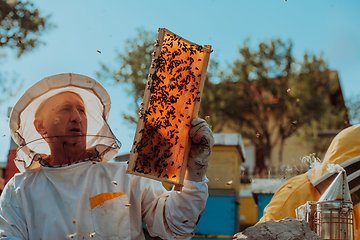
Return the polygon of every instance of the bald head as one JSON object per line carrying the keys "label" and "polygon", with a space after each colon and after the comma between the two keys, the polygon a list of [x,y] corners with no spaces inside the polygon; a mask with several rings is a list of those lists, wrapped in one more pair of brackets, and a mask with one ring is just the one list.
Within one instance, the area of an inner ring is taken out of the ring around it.
{"label": "bald head", "polygon": [[77,96],[79,96],[78,97],[84,105],[85,107],[85,104],[81,96],[78,94],[74,92],[70,91],[63,91],[65,92],[61,92],[55,95],[50,97],[42,102],[37,109],[35,113],[35,119],[39,118],[43,116],[45,111],[44,110],[50,107],[51,107],[52,103],[54,98],[57,98],[56,99],[60,97],[61,99],[62,97],[66,98],[67,93],[73,94]]}

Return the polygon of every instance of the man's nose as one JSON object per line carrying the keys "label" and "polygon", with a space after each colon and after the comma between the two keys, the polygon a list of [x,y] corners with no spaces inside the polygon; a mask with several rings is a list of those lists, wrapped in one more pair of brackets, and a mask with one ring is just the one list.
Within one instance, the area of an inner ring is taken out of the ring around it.
{"label": "man's nose", "polygon": [[71,113],[71,116],[70,121],[76,122],[80,123],[82,121],[80,113],[75,109],[73,109]]}

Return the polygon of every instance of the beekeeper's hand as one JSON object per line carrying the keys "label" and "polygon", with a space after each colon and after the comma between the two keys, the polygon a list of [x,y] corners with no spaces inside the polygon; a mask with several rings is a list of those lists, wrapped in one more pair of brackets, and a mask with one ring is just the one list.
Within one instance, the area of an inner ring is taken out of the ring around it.
{"label": "beekeeper's hand", "polygon": [[209,125],[207,124],[205,120],[198,118],[194,118],[191,122],[191,128],[189,132],[189,136],[191,140],[191,147],[188,160],[187,167],[187,173],[186,171],[185,179],[198,182],[204,180],[206,174],[213,145],[214,145],[214,138],[211,130]]}

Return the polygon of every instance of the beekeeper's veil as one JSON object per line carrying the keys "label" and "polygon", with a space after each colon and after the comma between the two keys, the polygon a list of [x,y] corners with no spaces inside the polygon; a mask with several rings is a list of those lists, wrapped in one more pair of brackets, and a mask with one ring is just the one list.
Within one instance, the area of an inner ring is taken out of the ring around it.
{"label": "beekeeper's veil", "polygon": [[10,128],[13,139],[18,146],[15,162],[19,170],[22,172],[40,167],[39,161],[45,154],[50,156],[50,149],[48,144],[36,130],[34,126],[35,113],[40,104],[49,98],[61,92],[68,91],[74,92],[81,96],[85,104],[87,119],[87,149],[93,149],[97,158],[103,161],[107,161],[115,157],[120,147],[120,143],[113,134],[107,124],[107,119],[109,114],[111,102],[108,93],[98,82],[91,78],[82,75],[69,73],[50,76],[43,79],[35,84],[26,91],[13,108],[10,118]]}

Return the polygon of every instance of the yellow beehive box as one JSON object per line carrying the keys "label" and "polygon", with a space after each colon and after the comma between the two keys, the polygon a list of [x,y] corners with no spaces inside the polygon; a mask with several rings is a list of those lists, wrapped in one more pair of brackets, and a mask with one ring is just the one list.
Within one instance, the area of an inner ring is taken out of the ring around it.
{"label": "yellow beehive box", "polygon": [[241,189],[240,194],[240,225],[243,226],[250,226],[255,224],[258,220],[258,209],[257,204],[256,204],[252,194],[251,189]]}
{"label": "yellow beehive box", "polygon": [[237,193],[240,189],[240,168],[241,164],[245,159],[245,155],[244,146],[242,140],[241,135],[237,133],[214,133],[215,143],[213,147],[209,166],[207,173],[207,177],[209,181],[208,185],[209,189],[235,189]]}

